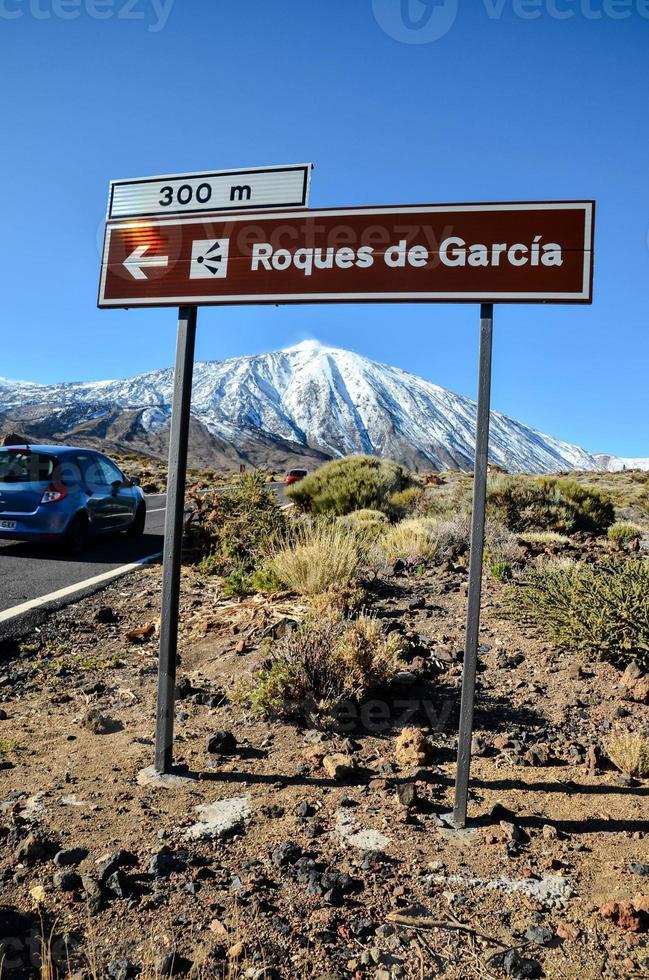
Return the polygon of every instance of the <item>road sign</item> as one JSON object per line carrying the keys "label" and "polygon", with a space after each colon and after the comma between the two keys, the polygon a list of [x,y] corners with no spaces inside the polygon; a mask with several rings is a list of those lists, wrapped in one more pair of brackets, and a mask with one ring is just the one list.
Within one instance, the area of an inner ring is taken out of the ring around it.
{"label": "road sign", "polygon": [[436,302],[536,302],[591,303],[592,296],[594,201],[496,204],[436,205],[404,207],[285,211],[281,214],[219,215],[107,223],[99,297],[99,307],[287,303],[413,301]]}
{"label": "road sign", "polygon": [[[310,170],[307,164],[301,201],[289,203],[281,214],[269,213],[270,203],[254,207],[253,186],[243,172],[113,183],[103,252],[98,305],[102,307],[179,306],[178,335],[170,441],[162,596],[155,758],[155,771],[162,775],[172,768],[183,508],[197,311],[198,305],[345,302],[481,302],[479,376],[469,580],[453,823],[458,828],[466,824],[479,636],[489,435],[493,302],[588,303],[592,302],[594,201],[501,203],[317,210],[305,210]],[[233,203],[239,213],[223,216]],[[270,168],[276,179],[285,168]],[[211,213],[187,216],[203,208]],[[281,208],[278,192],[273,205]],[[248,205],[255,213],[241,213]]]}
{"label": "road sign", "polygon": [[204,212],[229,212],[249,210],[257,211],[307,206],[312,163],[290,166],[171,175],[137,179],[112,181],[110,185],[107,219],[163,216]]}

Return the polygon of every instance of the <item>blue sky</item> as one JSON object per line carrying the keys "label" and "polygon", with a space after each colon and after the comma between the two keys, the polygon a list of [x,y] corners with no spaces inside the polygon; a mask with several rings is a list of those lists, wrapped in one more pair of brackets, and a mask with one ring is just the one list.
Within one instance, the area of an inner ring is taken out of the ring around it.
{"label": "blue sky", "polygon": [[[175,340],[174,310],[97,311],[96,304],[100,236],[109,179],[152,174],[313,161],[312,207],[422,202],[591,198],[598,200],[593,306],[496,306],[493,406],[556,436],[598,451],[649,456],[647,385],[649,358],[649,2],[645,0],[401,0],[49,0],[0,0],[0,59],[3,81],[0,265],[3,289],[0,376],[45,381],[123,377],[172,363]],[[477,307],[435,305],[205,309],[200,312],[197,357],[205,360],[275,349],[311,336],[411,370],[451,389],[473,395],[476,387]]]}

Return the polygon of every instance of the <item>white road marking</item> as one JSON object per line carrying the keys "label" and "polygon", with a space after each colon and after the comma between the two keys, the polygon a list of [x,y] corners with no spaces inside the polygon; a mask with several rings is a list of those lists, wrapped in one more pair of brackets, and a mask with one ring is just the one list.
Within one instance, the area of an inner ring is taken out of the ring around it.
{"label": "white road marking", "polygon": [[148,509],[147,510],[147,515],[160,512],[163,512],[167,509],[163,507],[164,508]]}
{"label": "white road marking", "polygon": [[92,586],[124,575],[142,565],[147,564],[162,556],[162,552],[158,552],[132,563],[116,568],[80,582],[68,586],[44,596],[23,603],[0,612],[0,623],[7,621],[46,604],[68,596]]}

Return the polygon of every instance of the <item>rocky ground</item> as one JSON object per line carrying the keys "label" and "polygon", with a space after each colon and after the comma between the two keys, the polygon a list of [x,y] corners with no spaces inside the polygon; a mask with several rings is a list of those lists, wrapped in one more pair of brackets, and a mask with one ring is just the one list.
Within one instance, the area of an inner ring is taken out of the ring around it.
{"label": "rocky ground", "polygon": [[122,977],[178,974],[234,978],[486,978],[543,976],[562,979],[649,976],[649,806],[649,783],[634,782],[608,765],[600,747],[615,726],[647,730],[649,709],[633,680],[610,666],[558,653],[501,616],[502,584],[486,581],[469,829],[450,828],[465,605],[466,568],[447,565],[418,575],[399,568],[371,585],[375,613],[410,641],[406,667],[392,690],[339,718],[339,733],[258,721],[229,698],[238,680],[264,658],[264,640],[290,628],[302,610],[291,597],[223,599],[218,582],[184,569],[175,754],[179,779],[168,785],[146,776],[153,757],[160,570],[152,567],[50,617],[39,631],[4,649],[0,670],[1,930],[5,976],[37,974],[40,935],[52,949],[41,976]]}

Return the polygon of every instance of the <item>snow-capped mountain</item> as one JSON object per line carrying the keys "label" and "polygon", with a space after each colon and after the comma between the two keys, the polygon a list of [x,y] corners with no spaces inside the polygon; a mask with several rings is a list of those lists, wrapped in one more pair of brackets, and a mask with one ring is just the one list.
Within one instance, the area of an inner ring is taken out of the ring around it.
{"label": "snow-capped mountain", "polygon": [[[326,347],[315,341],[307,341],[277,352],[195,364],[192,408],[195,440],[200,442],[200,462],[220,465],[245,460],[258,464],[280,465],[303,456],[319,460],[354,453],[368,453],[399,460],[416,469],[473,467],[476,402],[414,375],[345,350]],[[44,385],[0,379],[0,420],[5,430],[11,423],[35,439],[73,437],[87,442],[103,440],[115,448],[145,448],[161,454],[169,421],[173,382],[173,370],[163,369],[122,381]],[[537,431],[498,412],[491,413],[490,460],[511,471],[548,472],[577,469],[584,470],[622,469],[625,464],[649,469],[649,460],[628,460],[595,454]]]}

